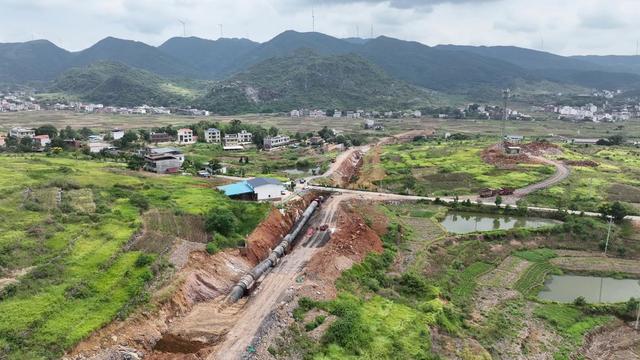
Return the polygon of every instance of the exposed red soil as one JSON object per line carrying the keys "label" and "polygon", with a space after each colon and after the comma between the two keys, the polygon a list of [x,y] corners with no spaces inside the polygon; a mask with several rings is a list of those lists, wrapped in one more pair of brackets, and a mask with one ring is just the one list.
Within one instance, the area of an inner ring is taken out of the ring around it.
{"label": "exposed red soil", "polygon": [[318,283],[322,283],[323,298],[332,298],[336,296],[335,281],[343,271],[348,269],[355,263],[361,262],[370,252],[382,253],[383,249],[382,242],[379,235],[372,229],[366,225],[364,219],[357,213],[352,205],[343,205],[340,211],[337,229],[328,243],[307,265],[307,273],[310,279]]}
{"label": "exposed red soil", "polygon": [[246,257],[252,262],[256,264],[267,257],[272,249],[276,246],[289,231],[298,218],[310,203],[318,195],[314,194],[308,194],[300,200],[288,204],[287,210],[283,213],[277,209],[273,208],[267,217],[246,239],[247,247],[243,250]]}
{"label": "exposed red soil", "polygon": [[504,143],[504,146],[517,146],[521,148],[521,153],[511,155],[504,152],[504,148],[502,143],[493,145],[481,152],[481,157],[483,161],[489,164],[494,165],[499,168],[507,169],[512,168],[519,164],[536,164],[541,163],[539,159],[534,158],[535,156],[554,155],[560,154],[561,150],[557,145],[546,142],[531,142],[533,143],[517,144]]}
{"label": "exposed red soil", "polygon": [[363,152],[358,150],[353,152],[349,157],[342,162],[336,171],[331,174],[331,179],[335,186],[340,187],[345,187],[349,185],[354,177],[356,176],[363,163],[364,156]]}

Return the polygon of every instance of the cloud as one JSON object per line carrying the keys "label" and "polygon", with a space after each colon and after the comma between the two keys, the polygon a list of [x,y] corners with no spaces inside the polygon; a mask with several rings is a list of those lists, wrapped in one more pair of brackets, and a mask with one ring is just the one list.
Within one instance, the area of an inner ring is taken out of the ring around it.
{"label": "cloud", "polygon": [[493,2],[501,0],[306,0],[307,4],[321,4],[325,5],[348,4],[386,4],[393,8],[402,9],[410,9],[422,11],[431,11],[435,5],[446,4],[473,4]]}
{"label": "cloud", "polygon": [[603,30],[622,29],[627,27],[627,24],[618,17],[610,14],[603,14],[602,13],[598,14],[590,15],[581,19],[580,25],[581,27],[589,29]]}

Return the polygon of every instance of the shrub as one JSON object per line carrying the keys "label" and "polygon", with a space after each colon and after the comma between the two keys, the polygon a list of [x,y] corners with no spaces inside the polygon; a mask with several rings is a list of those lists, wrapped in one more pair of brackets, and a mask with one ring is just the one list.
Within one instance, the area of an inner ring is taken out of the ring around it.
{"label": "shrub", "polygon": [[576,306],[582,307],[585,306],[587,304],[586,299],[582,296],[580,296],[576,298],[573,303]]}
{"label": "shrub", "polygon": [[210,232],[219,233],[227,236],[233,233],[237,226],[236,218],[233,213],[233,212],[225,208],[220,208],[216,209],[212,209],[206,217],[205,224],[206,230]]}
{"label": "shrub", "polygon": [[323,324],[326,319],[326,316],[322,315],[319,315],[315,317],[315,318],[312,322],[305,324],[305,329],[307,332],[315,329],[322,324]]}
{"label": "shrub", "polygon": [[208,242],[206,246],[206,251],[210,254],[212,255],[216,253],[221,250],[220,249],[219,246],[214,242]]}
{"label": "shrub", "polygon": [[148,210],[150,205],[149,206],[149,202],[146,198],[146,197],[140,194],[136,193],[133,193],[129,196],[129,200],[132,205],[138,208],[143,211]]}
{"label": "shrub", "polygon": [[135,266],[138,267],[142,267],[146,266],[150,264],[154,261],[154,257],[152,255],[141,253],[138,257],[135,262]]}

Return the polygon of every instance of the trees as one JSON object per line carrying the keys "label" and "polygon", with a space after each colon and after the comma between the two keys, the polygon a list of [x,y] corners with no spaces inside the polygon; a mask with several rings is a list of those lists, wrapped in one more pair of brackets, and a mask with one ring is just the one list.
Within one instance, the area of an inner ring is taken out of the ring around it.
{"label": "trees", "polygon": [[500,207],[503,202],[503,200],[502,196],[498,195],[495,200],[495,205],[498,207]]}
{"label": "trees", "polygon": [[271,136],[277,136],[279,132],[279,129],[277,127],[273,126],[271,126],[268,131],[268,134]]}
{"label": "trees", "polygon": [[224,208],[213,208],[207,215],[205,221],[205,226],[206,230],[210,232],[219,233],[226,236],[231,235],[235,231],[237,224],[236,218],[231,210]]}
{"label": "trees", "polygon": [[627,208],[620,202],[617,201],[612,204],[604,204],[600,206],[599,211],[602,215],[606,217],[611,216],[616,223],[621,223],[628,214]]}
{"label": "trees", "polygon": [[141,157],[135,156],[130,156],[127,162],[127,167],[128,169],[137,171],[141,169],[144,165],[144,161]]}
{"label": "trees", "polygon": [[48,135],[50,139],[53,139],[58,136],[58,132],[57,128],[52,125],[44,125],[35,129],[36,135]]}

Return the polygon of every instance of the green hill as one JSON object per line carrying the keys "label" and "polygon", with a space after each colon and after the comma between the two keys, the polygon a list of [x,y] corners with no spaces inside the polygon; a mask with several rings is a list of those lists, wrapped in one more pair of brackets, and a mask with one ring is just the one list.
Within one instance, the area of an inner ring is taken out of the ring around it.
{"label": "green hill", "polygon": [[135,106],[144,104],[161,106],[184,105],[189,102],[195,97],[195,93],[189,89],[181,87],[145,70],[136,69],[120,63],[108,62],[98,62],[85,67],[71,69],[56,79],[50,91],[75,95],[83,100],[115,106]]}
{"label": "green hill", "polygon": [[288,111],[294,108],[348,109],[365,108],[371,109],[408,108],[414,105],[427,105],[433,100],[434,93],[417,88],[390,77],[381,69],[356,55],[335,55],[323,56],[308,50],[301,50],[289,56],[272,58],[250,68],[215,86],[200,102],[202,107],[224,114],[239,112],[262,111]]}
{"label": "green hill", "polygon": [[224,69],[231,67],[235,61],[260,45],[248,39],[232,39],[226,38],[215,40],[210,40],[193,37],[176,37],[168,40],[159,47],[159,49],[176,59],[188,64],[198,71],[201,77],[209,79],[218,78]]}

